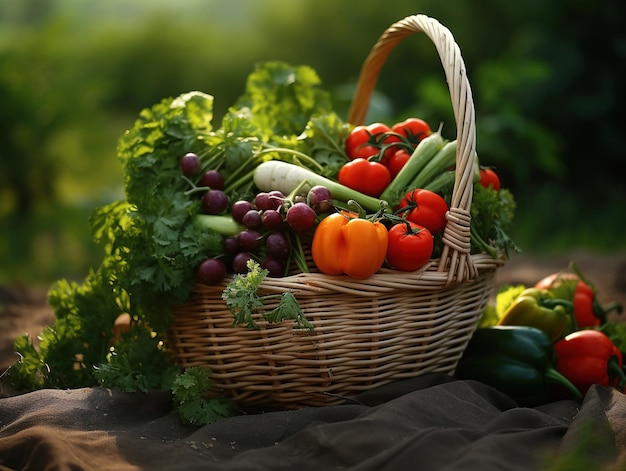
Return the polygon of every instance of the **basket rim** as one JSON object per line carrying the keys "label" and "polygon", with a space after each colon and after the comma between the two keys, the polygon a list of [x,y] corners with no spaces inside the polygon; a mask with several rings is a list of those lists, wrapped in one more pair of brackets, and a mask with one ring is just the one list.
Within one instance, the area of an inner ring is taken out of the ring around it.
{"label": "basket rim", "polygon": [[[494,258],[487,254],[474,254],[470,256],[476,271],[476,276],[471,280],[466,279],[450,281],[448,272],[440,270],[440,259],[436,258],[430,260],[419,270],[412,272],[404,272],[389,268],[382,268],[376,273],[364,280],[355,279],[345,275],[330,275],[319,272],[297,273],[281,277],[266,277],[259,285],[259,292],[282,292],[287,290],[296,291],[300,294],[307,291],[320,295],[331,292],[343,291],[347,294],[356,294],[370,297],[377,296],[383,293],[400,290],[411,291],[436,290],[447,289],[478,278],[481,273],[492,270],[496,270],[504,264],[504,260]],[[193,290],[197,292],[204,292],[216,290],[223,290],[224,286],[231,281],[235,275],[226,277],[219,285],[207,285],[200,283],[196,283]]]}

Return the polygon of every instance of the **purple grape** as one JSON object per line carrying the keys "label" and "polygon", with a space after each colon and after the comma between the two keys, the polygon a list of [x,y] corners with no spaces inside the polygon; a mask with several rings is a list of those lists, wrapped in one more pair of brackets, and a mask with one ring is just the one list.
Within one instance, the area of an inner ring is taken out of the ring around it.
{"label": "purple grape", "polygon": [[202,283],[209,285],[220,283],[226,276],[227,272],[226,265],[220,259],[214,258],[208,258],[201,262],[197,270],[197,274],[198,280]]}
{"label": "purple grape", "polygon": [[190,177],[196,175],[200,170],[201,165],[200,160],[197,154],[191,152],[186,154],[181,158],[180,163],[180,167],[182,171],[185,176]]}
{"label": "purple grape", "polygon": [[205,214],[211,214],[215,215],[223,213],[226,209],[228,205],[228,199],[226,194],[221,190],[217,190],[211,189],[204,194],[201,201],[202,209]]}
{"label": "purple grape", "polygon": [[233,259],[232,263],[233,273],[243,274],[248,272],[247,264],[248,260],[252,259],[253,255],[249,252],[239,252]]}
{"label": "purple grape", "polygon": [[233,236],[229,236],[224,239],[222,244],[223,246],[224,253],[230,255],[235,255],[243,250],[240,245],[237,237]]}
{"label": "purple grape", "polygon": [[224,188],[224,179],[222,175],[216,170],[209,170],[204,173],[200,182],[201,186],[207,186],[212,189],[223,190]]}
{"label": "purple grape", "polygon": [[285,260],[276,258],[271,256],[267,256],[261,263],[261,268],[268,270],[268,276],[273,277],[281,277],[285,275],[286,265]]}
{"label": "purple grape", "polygon": [[231,207],[231,215],[234,220],[239,223],[242,223],[243,217],[245,214],[253,208],[253,204],[248,201],[244,200],[239,200],[234,203]]}
{"label": "purple grape", "polygon": [[287,238],[283,233],[279,232],[273,232],[266,236],[265,244],[268,254],[276,258],[283,259],[287,258],[290,250],[290,246],[289,242]]}
{"label": "purple grape", "polygon": [[261,211],[269,209],[273,209],[272,207],[272,203],[270,202],[270,198],[269,193],[265,192],[259,192],[255,197],[254,203],[257,209],[261,210]]}
{"label": "purple grape", "polygon": [[307,200],[308,204],[312,207],[315,212],[320,214],[327,213],[331,211],[333,207],[333,201],[331,193],[325,186],[317,185],[312,187],[309,191],[307,195]]}
{"label": "purple grape", "polygon": [[316,220],[316,213],[312,208],[305,203],[296,203],[288,209],[286,216],[286,220],[289,226],[294,230],[298,232],[303,232],[312,228]]}
{"label": "purple grape", "polygon": [[279,228],[283,225],[284,220],[282,214],[277,211],[278,210],[269,209],[262,212],[261,216],[262,224],[267,230],[275,230]]}
{"label": "purple grape", "polygon": [[259,229],[262,225],[262,218],[261,214],[258,210],[252,209],[248,211],[244,215],[241,222],[246,228],[253,229]]}
{"label": "purple grape", "polygon": [[261,234],[257,231],[253,229],[246,229],[238,234],[237,238],[241,248],[245,251],[253,251],[258,248],[260,244]]}
{"label": "purple grape", "polygon": [[268,203],[270,207],[269,209],[273,209],[276,210],[280,208],[282,206],[285,199],[285,196],[281,191],[275,190],[268,192],[269,199]]}

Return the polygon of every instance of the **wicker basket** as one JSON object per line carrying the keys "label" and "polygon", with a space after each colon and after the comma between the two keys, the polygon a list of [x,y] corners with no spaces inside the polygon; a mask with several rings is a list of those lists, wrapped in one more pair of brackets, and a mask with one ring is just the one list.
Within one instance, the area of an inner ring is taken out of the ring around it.
{"label": "wicker basket", "polygon": [[393,381],[432,372],[452,373],[470,338],[493,289],[496,270],[504,262],[484,254],[470,255],[470,212],[473,190],[472,170],[475,159],[475,120],[472,96],[460,51],[450,31],[435,20],[422,14],[406,18],[390,26],[378,40],[364,64],[348,119],[353,124],[363,123],[371,94],[382,66],[395,46],[408,35],[422,31],[433,41],[441,59],[449,86],[457,127],[457,169],[441,258],[431,260],[420,270],[408,273],[385,269],[364,281],[315,273],[301,273],[281,278],[267,278],[261,285],[260,294],[277,293],[291,290],[314,328],[313,332],[294,329],[292,323],[268,324],[259,319],[259,331],[232,326],[233,318],[221,297],[225,285],[213,286],[197,285],[186,304],[175,307],[171,334],[171,349],[176,362],[182,367],[205,366],[211,369],[214,388],[211,393],[229,397],[241,405],[260,405],[285,408],[338,404],[359,393]]}

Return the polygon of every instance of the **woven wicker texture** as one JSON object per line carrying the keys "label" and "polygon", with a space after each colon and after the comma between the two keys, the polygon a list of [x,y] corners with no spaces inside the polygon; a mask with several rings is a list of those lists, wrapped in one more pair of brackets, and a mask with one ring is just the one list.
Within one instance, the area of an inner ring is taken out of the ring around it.
{"label": "woven wicker texture", "polygon": [[[435,44],[446,74],[457,124],[457,166],[454,191],[444,235],[444,249],[441,257],[430,261],[420,270],[408,273],[385,269],[366,280],[355,280],[345,276],[331,276],[318,273],[300,273],[282,278],[268,278],[261,283],[260,294],[293,292],[307,318],[314,326],[313,332],[295,329],[291,322],[267,325],[258,317],[259,331],[232,326],[233,317],[221,297],[225,284],[214,286],[197,285],[187,303],[176,307],[170,342],[175,361],[183,367],[205,366],[211,369],[214,386],[213,394],[226,396],[241,404],[292,408],[338,404],[358,393],[393,381],[431,372],[452,373],[470,338],[493,289],[495,271],[503,262],[483,254],[470,254],[470,212],[473,187],[472,174],[475,157],[475,122],[473,100],[460,51],[449,30],[433,19],[423,15],[414,15],[393,24],[378,40],[364,63],[348,120],[354,124],[362,124],[378,75],[389,54],[400,41],[411,34],[424,32]],[[276,307],[268,302],[265,309]]]}

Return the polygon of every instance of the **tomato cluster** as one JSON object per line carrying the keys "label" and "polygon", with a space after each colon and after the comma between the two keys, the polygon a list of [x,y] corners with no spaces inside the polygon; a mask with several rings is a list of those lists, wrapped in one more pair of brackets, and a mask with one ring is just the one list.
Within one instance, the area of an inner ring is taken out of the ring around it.
{"label": "tomato cluster", "polygon": [[345,144],[345,151],[350,161],[343,166],[338,177],[339,183],[370,196],[378,197],[389,184],[408,160],[420,141],[432,133],[430,126],[424,120],[412,117],[391,126],[379,122],[367,125],[356,126],[347,137]]}

